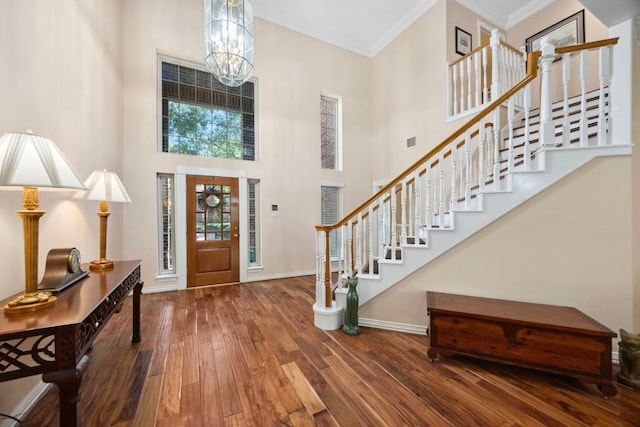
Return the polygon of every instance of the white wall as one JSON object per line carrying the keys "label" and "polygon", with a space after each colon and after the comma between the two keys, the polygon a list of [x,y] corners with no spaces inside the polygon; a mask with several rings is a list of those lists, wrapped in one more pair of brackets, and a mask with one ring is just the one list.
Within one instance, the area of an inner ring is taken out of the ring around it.
{"label": "white wall", "polygon": [[[203,9],[201,0],[141,0],[125,3],[124,48],[124,173],[130,195],[135,202],[128,208],[124,226],[126,258],[144,259],[142,274],[146,289],[176,287],[179,280],[157,280],[157,236],[155,178],[158,172],[175,173],[178,167],[243,171],[248,178],[260,179],[261,211],[262,270],[247,275],[249,280],[315,273],[315,240],[314,227],[320,220],[320,183],[344,183],[344,212],[349,212],[370,194],[371,171],[370,118],[370,59],[346,51],[259,19],[255,23],[255,76],[257,80],[258,130],[257,136],[258,158],[256,162],[192,157],[157,152],[157,55],[161,54],[202,64],[202,33]],[[343,104],[344,172],[320,170],[320,98],[321,92],[341,96]],[[278,217],[271,217],[272,204],[278,204]]]}

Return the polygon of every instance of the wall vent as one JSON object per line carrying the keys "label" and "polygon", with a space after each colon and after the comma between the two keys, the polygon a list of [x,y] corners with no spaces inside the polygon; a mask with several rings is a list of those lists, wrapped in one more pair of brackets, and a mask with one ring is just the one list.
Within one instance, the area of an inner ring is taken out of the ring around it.
{"label": "wall vent", "polygon": [[411,148],[416,146],[416,137],[410,137],[412,138],[408,138],[406,142],[406,146],[407,148]]}

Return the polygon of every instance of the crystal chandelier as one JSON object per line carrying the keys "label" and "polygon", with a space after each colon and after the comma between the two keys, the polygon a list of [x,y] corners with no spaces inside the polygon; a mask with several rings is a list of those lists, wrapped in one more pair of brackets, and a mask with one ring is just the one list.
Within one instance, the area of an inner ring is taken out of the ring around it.
{"label": "crystal chandelier", "polygon": [[204,24],[204,59],[209,69],[220,82],[228,86],[236,87],[241,85],[251,77],[253,72],[254,52],[253,19],[253,8],[247,0],[204,0],[205,19]]}

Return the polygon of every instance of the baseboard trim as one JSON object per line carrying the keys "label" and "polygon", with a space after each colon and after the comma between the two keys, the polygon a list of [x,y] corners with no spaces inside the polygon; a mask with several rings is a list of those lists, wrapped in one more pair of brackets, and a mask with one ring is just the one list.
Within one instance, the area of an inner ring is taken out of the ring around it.
{"label": "baseboard trim", "polygon": [[371,327],[381,329],[389,330],[399,332],[415,334],[426,335],[426,331],[427,327],[422,325],[416,325],[385,321],[365,318],[359,317],[358,322],[360,326]]}
{"label": "baseboard trim", "polygon": [[[40,398],[54,385],[42,382],[33,387],[18,404],[14,409],[12,415],[19,419],[23,419],[23,417],[28,415],[35,403],[39,401]],[[15,427],[19,425],[17,421],[8,418],[0,420],[0,427]]]}

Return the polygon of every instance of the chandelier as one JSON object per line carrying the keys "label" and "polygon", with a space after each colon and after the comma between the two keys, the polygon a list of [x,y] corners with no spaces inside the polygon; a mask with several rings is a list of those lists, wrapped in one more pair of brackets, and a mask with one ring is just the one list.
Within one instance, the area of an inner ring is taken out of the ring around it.
{"label": "chandelier", "polygon": [[204,24],[204,59],[208,68],[219,81],[227,86],[236,87],[241,85],[253,75],[254,49],[253,22],[253,9],[248,0],[204,0],[205,17]]}

